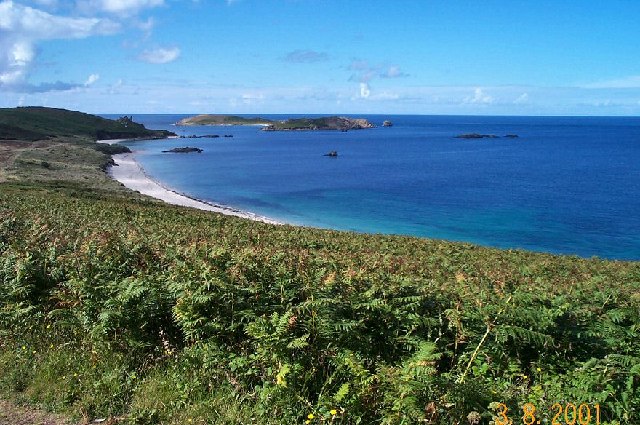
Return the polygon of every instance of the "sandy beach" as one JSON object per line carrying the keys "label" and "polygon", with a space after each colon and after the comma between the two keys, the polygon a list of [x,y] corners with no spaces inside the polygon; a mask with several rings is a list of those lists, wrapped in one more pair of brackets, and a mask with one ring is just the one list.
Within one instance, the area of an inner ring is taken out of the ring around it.
{"label": "sandy beach", "polygon": [[[133,153],[126,153],[113,155],[115,165],[110,167],[108,172],[111,177],[121,183],[128,188],[163,201],[170,204],[188,207],[225,214],[262,222],[273,224],[284,224],[274,220],[255,214],[220,205],[213,204],[203,201],[191,198],[165,187],[156,181],[147,176],[144,170],[136,160]],[[100,143],[116,143],[117,141],[110,140],[108,141],[97,141]]]}

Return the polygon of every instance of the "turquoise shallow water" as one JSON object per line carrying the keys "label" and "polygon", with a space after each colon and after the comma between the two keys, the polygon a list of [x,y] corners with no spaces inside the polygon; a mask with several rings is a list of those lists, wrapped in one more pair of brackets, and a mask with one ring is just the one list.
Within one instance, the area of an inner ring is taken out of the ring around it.
{"label": "turquoise shallow water", "polygon": [[[179,139],[128,143],[138,152],[137,158],[150,175],[171,187],[195,197],[232,206],[291,223],[362,232],[402,234],[469,242],[490,246],[633,260],[640,260],[640,118],[612,117],[500,117],[428,116],[367,116],[379,126],[385,118],[394,121],[394,127],[345,132],[262,132],[256,127],[176,127],[171,125],[185,115],[138,115],[133,118],[151,128],[170,129],[181,135],[232,134],[232,138]],[[475,139],[469,140],[453,138],[458,134],[471,132],[500,135],[519,134],[518,138]],[[168,154],[160,151],[185,145],[203,148],[202,154]],[[339,158],[329,158],[322,155],[331,150],[339,151]]]}

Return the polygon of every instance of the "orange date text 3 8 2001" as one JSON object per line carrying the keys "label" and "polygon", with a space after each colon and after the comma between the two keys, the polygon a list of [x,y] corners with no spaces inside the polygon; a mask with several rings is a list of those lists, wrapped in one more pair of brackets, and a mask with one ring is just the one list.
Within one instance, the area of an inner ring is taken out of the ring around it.
{"label": "orange date text 3 8 2001", "polygon": [[564,405],[556,403],[550,408],[548,412],[541,412],[537,410],[535,405],[531,403],[525,403],[522,407],[522,417],[511,419],[508,413],[509,410],[505,404],[499,403],[494,423],[497,425],[515,425],[519,424],[530,425],[537,425],[543,423],[543,419],[551,419],[551,425],[600,425],[600,405],[596,404],[592,406],[586,403],[583,403],[577,406],[571,402]]}

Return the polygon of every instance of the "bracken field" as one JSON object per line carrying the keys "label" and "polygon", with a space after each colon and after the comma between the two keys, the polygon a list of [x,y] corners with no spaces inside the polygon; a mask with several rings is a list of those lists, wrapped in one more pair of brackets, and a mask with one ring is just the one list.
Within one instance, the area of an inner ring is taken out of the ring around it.
{"label": "bracken field", "polygon": [[97,418],[123,423],[148,424],[503,424],[627,424],[640,423],[640,263],[610,261],[485,248],[472,245],[406,237],[370,235],[265,224],[162,204],[137,196],[129,196],[114,183],[98,189],[95,183],[65,181],[10,181],[0,184],[0,397],[35,405],[87,422]]}
{"label": "bracken field", "polygon": [[412,238],[353,234],[256,223],[203,212],[145,202],[116,200],[91,192],[3,186],[0,213],[0,332],[0,388],[33,403],[87,417],[119,416],[134,423],[353,423],[466,423],[476,419],[487,423],[507,406],[507,417],[520,419],[524,403],[531,402],[550,419],[552,404],[588,404],[595,424],[595,405],[599,403],[600,423],[635,423],[640,407],[640,316],[640,267],[635,264],[499,250]]}

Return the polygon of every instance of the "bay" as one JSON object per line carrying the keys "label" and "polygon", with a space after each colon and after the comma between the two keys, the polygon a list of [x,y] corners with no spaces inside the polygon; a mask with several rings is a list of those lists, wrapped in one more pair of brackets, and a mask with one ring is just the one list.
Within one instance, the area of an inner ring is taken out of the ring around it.
{"label": "bay", "polygon": [[[507,117],[473,116],[363,116],[379,126],[373,129],[344,132],[321,131],[264,132],[253,126],[198,126],[180,127],[171,125],[187,115],[134,115],[134,120],[154,129],[169,129],[182,136],[216,134],[227,137],[127,142],[148,174],[165,185],[193,197],[242,209],[292,224],[373,233],[399,234],[467,242],[496,247],[631,260],[640,258],[640,117]],[[161,151],[180,146],[194,146],[205,150],[200,154],[168,154]],[[454,136],[467,133],[494,134],[500,138],[460,139]],[[337,158],[322,156],[333,149],[339,153]],[[393,127],[380,126],[386,118],[395,123]],[[295,116],[262,115],[276,120]],[[518,134],[518,138],[504,138],[508,134]]]}

